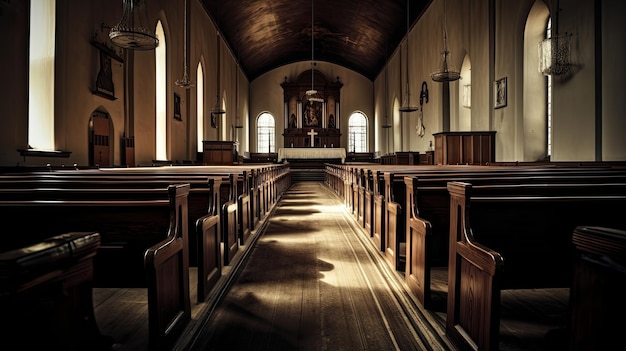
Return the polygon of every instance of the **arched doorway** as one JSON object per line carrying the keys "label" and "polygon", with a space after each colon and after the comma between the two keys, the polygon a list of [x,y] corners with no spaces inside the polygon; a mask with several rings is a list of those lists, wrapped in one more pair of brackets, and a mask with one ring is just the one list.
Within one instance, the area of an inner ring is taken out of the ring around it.
{"label": "arched doorway", "polygon": [[109,114],[101,111],[96,111],[92,113],[89,123],[89,138],[89,166],[111,166],[111,129],[112,131],[111,120]]}

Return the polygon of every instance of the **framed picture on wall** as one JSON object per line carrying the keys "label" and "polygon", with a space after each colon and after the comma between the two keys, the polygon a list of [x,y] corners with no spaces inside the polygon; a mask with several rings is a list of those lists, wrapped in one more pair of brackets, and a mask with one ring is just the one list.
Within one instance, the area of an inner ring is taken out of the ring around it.
{"label": "framed picture on wall", "polygon": [[507,106],[507,77],[504,77],[494,82],[494,94],[495,108],[498,109]]}
{"label": "framed picture on wall", "polygon": [[174,118],[177,120],[181,120],[182,122],[181,107],[181,98],[179,94],[175,93],[174,94]]}

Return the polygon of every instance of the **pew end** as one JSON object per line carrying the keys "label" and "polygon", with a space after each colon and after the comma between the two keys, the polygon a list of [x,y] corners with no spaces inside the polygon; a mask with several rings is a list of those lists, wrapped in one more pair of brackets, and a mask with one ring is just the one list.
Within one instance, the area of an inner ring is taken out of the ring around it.
{"label": "pew end", "polygon": [[2,313],[0,325],[0,336],[3,344],[18,345],[23,349],[103,350],[110,349],[114,340],[100,334],[95,318],[92,297],[93,259],[100,244],[100,234],[93,232],[69,232],[48,238],[32,245],[14,249],[0,253],[0,309]]}

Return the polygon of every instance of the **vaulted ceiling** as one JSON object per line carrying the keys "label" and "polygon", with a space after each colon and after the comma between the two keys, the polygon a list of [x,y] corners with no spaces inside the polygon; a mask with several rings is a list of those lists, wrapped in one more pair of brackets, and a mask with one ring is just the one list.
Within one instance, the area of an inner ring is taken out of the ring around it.
{"label": "vaulted ceiling", "polygon": [[[399,45],[407,32],[407,25],[412,25],[432,0],[201,0],[207,12],[219,29],[226,43],[238,58],[242,69],[250,80],[283,65],[305,60],[326,61],[347,67],[373,80],[384,67],[388,57]],[[314,32],[314,41],[310,36]]]}

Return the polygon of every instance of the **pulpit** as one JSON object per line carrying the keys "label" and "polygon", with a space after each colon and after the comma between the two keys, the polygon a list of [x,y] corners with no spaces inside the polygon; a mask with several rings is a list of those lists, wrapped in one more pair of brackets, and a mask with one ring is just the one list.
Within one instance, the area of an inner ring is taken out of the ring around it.
{"label": "pulpit", "polygon": [[442,132],[433,134],[435,142],[434,159],[434,163],[443,165],[450,164],[458,164],[483,165],[495,162],[495,131],[461,131],[457,132]]}
{"label": "pulpit", "polygon": [[235,142],[231,141],[203,141],[203,155],[202,159],[204,164],[211,165],[232,165],[237,163],[237,154]]}

